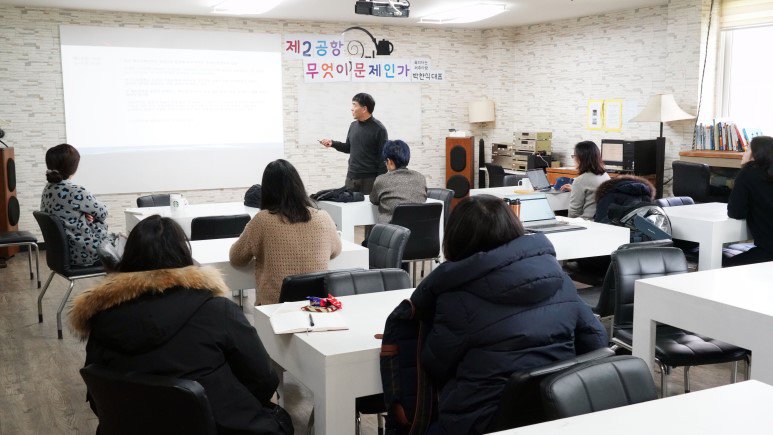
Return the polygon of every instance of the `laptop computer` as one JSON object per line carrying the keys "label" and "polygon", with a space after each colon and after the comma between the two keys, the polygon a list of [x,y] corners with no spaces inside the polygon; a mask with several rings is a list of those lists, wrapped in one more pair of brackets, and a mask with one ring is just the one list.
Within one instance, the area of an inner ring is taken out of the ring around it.
{"label": "laptop computer", "polygon": [[583,230],[587,227],[576,225],[572,225],[566,222],[558,221],[553,211],[550,207],[547,197],[543,194],[533,194],[535,195],[521,196],[520,218],[525,229],[529,231],[543,233],[548,233]]}
{"label": "laptop computer", "polygon": [[559,190],[552,189],[552,186],[549,182],[545,173],[542,169],[536,169],[532,170],[528,170],[527,173],[528,178],[531,183],[533,189],[538,192],[551,193],[561,193],[561,191]]}

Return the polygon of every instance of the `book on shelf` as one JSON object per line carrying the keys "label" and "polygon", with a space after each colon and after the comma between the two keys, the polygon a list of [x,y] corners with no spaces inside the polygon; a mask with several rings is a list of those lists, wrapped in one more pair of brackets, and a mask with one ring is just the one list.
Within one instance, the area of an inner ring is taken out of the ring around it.
{"label": "book on shelf", "polygon": [[763,134],[761,130],[754,128],[742,128],[738,124],[727,121],[718,121],[714,120],[711,124],[706,124],[700,123],[695,126],[696,149],[701,150],[734,151],[746,151],[752,138]]}

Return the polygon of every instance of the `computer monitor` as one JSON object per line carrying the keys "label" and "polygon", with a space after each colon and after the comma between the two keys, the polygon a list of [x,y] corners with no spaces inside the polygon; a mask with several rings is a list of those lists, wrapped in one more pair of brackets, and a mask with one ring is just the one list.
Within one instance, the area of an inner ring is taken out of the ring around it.
{"label": "computer monitor", "polygon": [[601,154],[602,160],[607,169],[618,170],[623,170],[624,142],[623,140],[603,139],[601,142]]}

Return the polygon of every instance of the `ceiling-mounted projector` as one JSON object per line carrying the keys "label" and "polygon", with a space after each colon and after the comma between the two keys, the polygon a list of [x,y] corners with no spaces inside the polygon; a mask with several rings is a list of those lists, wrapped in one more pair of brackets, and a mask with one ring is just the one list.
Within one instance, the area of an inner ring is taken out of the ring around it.
{"label": "ceiling-mounted projector", "polygon": [[409,15],[410,2],[407,0],[357,0],[355,4],[355,13],[358,14],[369,15],[383,17],[408,17]]}

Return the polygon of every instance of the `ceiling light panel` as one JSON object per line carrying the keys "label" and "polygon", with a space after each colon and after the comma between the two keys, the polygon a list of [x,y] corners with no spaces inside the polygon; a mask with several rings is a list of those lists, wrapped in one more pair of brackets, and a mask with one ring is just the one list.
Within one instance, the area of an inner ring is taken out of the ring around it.
{"label": "ceiling light panel", "polygon": [[470,23],[484,20],[504,12],[508,9],[505,4],[485,3],[476,3],[449,9],[443,10],[423,16],[420,20],[420,23],[437,24],[457,24]]}
{"label": "ceiling light panel", "polygon": [[284,0],[224,0],[212,7],[212,12],[217,14],[240,15],[259,15],[269,11],[274,8]]}

